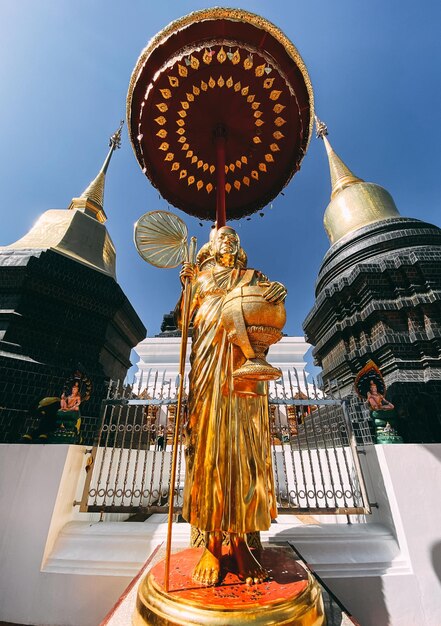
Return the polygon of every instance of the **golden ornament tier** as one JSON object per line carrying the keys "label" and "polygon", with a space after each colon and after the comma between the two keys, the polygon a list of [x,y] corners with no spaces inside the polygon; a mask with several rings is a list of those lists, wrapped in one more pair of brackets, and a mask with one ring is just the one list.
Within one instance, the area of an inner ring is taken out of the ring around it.
{"label": "golden ornament tier", "polygon": [[[288,626],[320,626],[326,624],[320,587],[311,575],[295,558],[291,550],[286,548],[270,547],[260,553],[261,562],[270,574],[269,580],[263,583],[250,586],[240,581],[236,574],[228,572],[219,586],[205,587],[191,580],[191,574],[202,553],[202,548],[191,548],[171,555],[170,580],[169,593],[164,590],[164,560],[152,568],[140,585],[132,626],[187,626],[191,625],[220,626],[239,626],[247,625],[262,626],[270,624]],[[225,554],[224,558],[227,562],[229,557]]]}

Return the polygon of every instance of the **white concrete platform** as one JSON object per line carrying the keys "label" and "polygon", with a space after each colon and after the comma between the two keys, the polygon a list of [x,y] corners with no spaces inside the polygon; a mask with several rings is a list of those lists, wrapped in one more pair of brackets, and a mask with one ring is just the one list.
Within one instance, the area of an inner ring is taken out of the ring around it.
{"label": "white concrete platform", "polygon": [[[85,455],[82,446],[16,445],[0,445],[0,621],[37,626],[97,626],[111,608],[158,543],[165,539],[165,516],[153,516],[143,523],[123,522],[121,516],[105,517],[101,523],[98,515],[80,514],[72,502],[80,499],[85,475]],[[440,626],[441,614],[441,445],[403,445],[371,447],[363,461],[371,501],[379,504],[371,516],[351,517],[352,524],[348,525],[346,518],[298,518],[282,515],[261,538],[269,542],[292,541],[313,568],[364,626]],[[190,529],[185,523],[174,526],[174,547],[187,545]]]}

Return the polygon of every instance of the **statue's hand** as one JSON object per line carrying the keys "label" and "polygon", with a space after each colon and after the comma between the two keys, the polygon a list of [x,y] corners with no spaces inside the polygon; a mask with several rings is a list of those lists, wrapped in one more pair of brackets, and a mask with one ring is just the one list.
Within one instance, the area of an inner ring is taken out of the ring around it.
{"label": "statue's hand", "polygon": [[287,294],[287,290],[284,285],[276,281],[275,282],[271,282],[265,292],[261,295],[269,302],[276,304],[283,302]]}
{"label": "statue's hand", "polygon": [[179,275],[180,277],[181,283],[184,284],[186,279],[193,281],[195,277],[195,267],[189,262],[184,262],[182,266],[182,268]]}

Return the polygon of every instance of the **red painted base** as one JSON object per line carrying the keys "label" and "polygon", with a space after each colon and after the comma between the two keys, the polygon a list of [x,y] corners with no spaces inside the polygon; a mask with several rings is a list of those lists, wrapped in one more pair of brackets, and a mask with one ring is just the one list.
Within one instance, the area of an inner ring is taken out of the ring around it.
{"label": "red painted base", "polygon": [[[224,569],[222,583],[217,586],[208,587],[193,581],[191,575],[202,553],[203,548],[191,548],[171,555],[170,570],[169,593],[183,600],[190,600],[203,606],[224,607],[227,603],[230,609],[244,609],[250,606],[270,604],[294,597],[302,593],[308,587],[308,574],[305,570],[294,558],[291,550],[276,548],[267,548],[261,552],[260,562],[269,573],[270,578],[263,583],[249,586],[239,579],[236,573],[230,571],[234,566],[232,559],[226,553],[223,557],[222,564]],[[159,588],[164,589],[164,576],[165,560],[153,567],[149,574],[155,581]]]}
{"label": "red painted base", "polygon": [[192,573],[202,554],[203,548],[191,548],[171,555],[169,591],[165,592],[164,583],[165,561],[160,562],[152,568],[139,588],[135,613],[132,622],[134,626],[226,626],[241,626],[246,625],[261,626],[283,624],[287,626],[322,626],[325,622],[320,588],[314,578],[295,558],[291,549],[274,547],[263,550],[259,555],[259,560],[269,573],[269,579],[263,583],[248,585],[238,578],[232,559],[225,553],[222,560],[222,582],[216,586],[207,587],[192,581]]}

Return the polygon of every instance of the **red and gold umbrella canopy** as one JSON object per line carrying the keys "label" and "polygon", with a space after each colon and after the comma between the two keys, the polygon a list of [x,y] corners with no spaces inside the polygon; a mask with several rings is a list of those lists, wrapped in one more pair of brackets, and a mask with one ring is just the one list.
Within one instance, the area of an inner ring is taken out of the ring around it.
{"label": "red and gold umbrella canopy", "polygon": [[307,70],[297,50],[279,29],[261,17],[241,10],[213,8],[193,13],[169,25],[152,40],[141,54],[131,78],[127,101],[127,111],[129,132],[137,159],[142,169],[164,198],[183,211],[203,219],[215,220],[219,195],[225,195],[228,219],[237,219],[257,211],[275,197],[298,169],[309,143],[313,121],[313,94]]}

